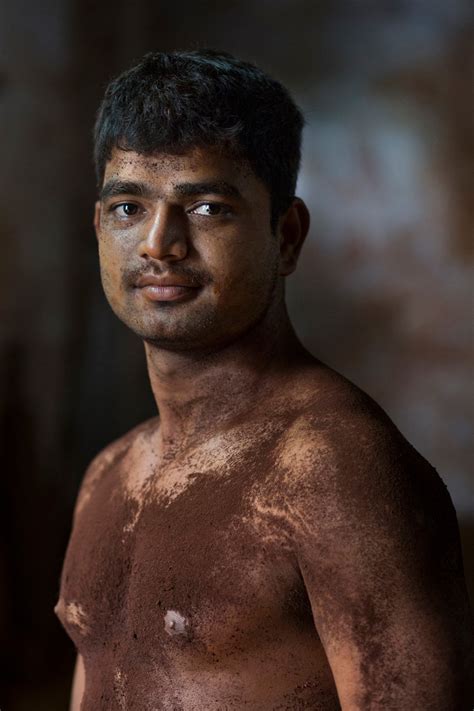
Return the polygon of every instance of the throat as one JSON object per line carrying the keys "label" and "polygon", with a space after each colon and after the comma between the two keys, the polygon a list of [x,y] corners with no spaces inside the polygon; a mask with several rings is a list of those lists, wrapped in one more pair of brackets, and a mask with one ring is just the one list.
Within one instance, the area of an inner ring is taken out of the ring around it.
{"label": "throat", "polygon": [[226,374],[222,377],[209,377],[209,383],[201,382],[202,390],[194,393],[190,392],[163,398],[159,401],[159,441],[161,453],[165,459],[195,446],[199,445],[216,436],[247,422],[258,408],[259,404],[267,398],[267,379],[258,376],[236,372]]}
{"label": "throat", "polygon": [[149,377],[159,413],[159,442],[163,454],[176,448],[200,441],[246,421],[254,411],[268,401],[287,376],[293,361],[300,359],[304,351],[289,322],[285,322],[271,333],[264,331],[257,334],[250,334],[227,347],[216,352],[205,354],[168,353],[146,342],[145,347]]}

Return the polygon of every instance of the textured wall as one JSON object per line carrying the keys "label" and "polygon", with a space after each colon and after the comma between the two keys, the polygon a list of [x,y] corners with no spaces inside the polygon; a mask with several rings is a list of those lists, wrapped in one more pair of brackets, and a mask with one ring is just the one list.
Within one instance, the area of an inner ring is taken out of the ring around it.
{"label": "textured wall", "polygon": [[0,127],[2,137],[0,239],[0,432],[4,495],[0,501],[0,632],[9,642],[1,648],[0,706],[15,710],[65,709],[73,650],[52,613],[75,494],[86,463],[104,444],[153,412],[141,344],[116,321],[101,294],[91,222],[94,180],[90,159],[90,130],[99,97],[108,77],[148,50],[214,45],[255,61],[287,83],[305,110],[307,124],[300,192],[311,208],[314,223],[297,273],[290,279],[288,293],[291,313],[301,337],[311,350],[364,388],[380,402],[404,434],[435,465],[449,487],[459,513],[469,574],[472,580],[474,502],[469,438],[472,421],[472,331],[469,323],[472,205],[469,165],[473,155],[472,108],[468,100],[472,79],[472,34],[467,2],[308,2],[284,0],[229,1],[222,10],[210,3],[102,2],[20,0],[3,6],[0,27]]}

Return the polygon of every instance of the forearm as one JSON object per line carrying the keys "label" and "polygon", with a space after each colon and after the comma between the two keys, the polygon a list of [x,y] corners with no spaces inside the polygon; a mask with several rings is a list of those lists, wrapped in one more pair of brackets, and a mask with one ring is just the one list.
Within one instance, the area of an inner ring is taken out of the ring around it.
{"label": "forearm", "polygon": [[85,674],[84,663],[80,654],[77,658],[74,672],[70,706],[70,711],[80,711],[85,685]]}

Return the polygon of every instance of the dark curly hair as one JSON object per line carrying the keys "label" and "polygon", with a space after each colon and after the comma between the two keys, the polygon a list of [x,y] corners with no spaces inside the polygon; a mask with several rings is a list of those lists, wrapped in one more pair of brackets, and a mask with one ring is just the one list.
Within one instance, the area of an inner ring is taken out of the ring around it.
{"label": "dark curly hair", "polygon": [[301,137],[304,120],[301,112],[285,88],[254,65],[237,59],[227,53],[210,50],[147,53],[138,64],[120,75],[109,84],[98,112],[94,133],[94,155],[98,184],[102,184],[106,164],[114,147],[150,154],[158,151],[176,153],[203,146],[218,147],[230,154],[246,159],[270,192],[273,228],[279,216],[285,212],[294,196],[301,155]]}

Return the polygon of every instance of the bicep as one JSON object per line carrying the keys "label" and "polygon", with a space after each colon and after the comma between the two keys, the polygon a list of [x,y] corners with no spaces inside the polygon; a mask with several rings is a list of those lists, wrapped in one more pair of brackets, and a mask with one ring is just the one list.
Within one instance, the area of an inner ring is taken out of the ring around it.
{"label": "bicep", "polygon": [[381,478],[362,477],[357,484],[347,478],[345,492],[332,498],[328,506],[334,506],[332,526],[326,512],[326,525],[319,526],[311,522],[311,513],[307,506],[304,514],[306,525],[300,529],[298,539],[298,559],[311,603],[316,626],[331,666],[343,709],[371,711],[377,709],[422,708],[444,711],[449,708],[467,708],[467,658],[469,643],[469,617],[455,515],[447,492],[434,483],[426,490],[427,502],[413,486],[392,472],[398,485],[393,487]]}
{"label": "bicep", "polygon": [[[357,567],[335,562],[325,569],[308,558],[300,563],[313,611],[315,623],[331,667],[343,709],[371,711],[376,709],[423,708],[444,711],[449,708],[461,708],[459,701],[462,695],[465,644],[463,637],[466,629],[463,625],[463,600],[449,584],[442,586],[436,581],[421,580],[414,571],[403,570],[404,561],[399,561],[400,569],[395,571],[382,557],[372,568],[373,560]],[[347,555],[351,556],[351,547],[347,546]]]}
{"label": "bicep", "polygon": [[74,672],[70,706],[70,711],[80,711],[83,696],[85,687],[85,670],[82,656],[78,653]]}

